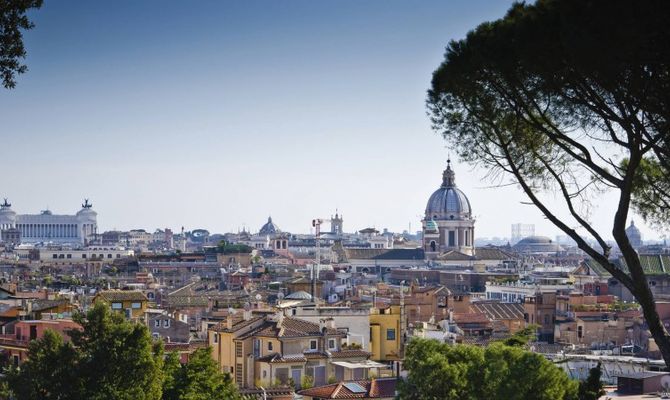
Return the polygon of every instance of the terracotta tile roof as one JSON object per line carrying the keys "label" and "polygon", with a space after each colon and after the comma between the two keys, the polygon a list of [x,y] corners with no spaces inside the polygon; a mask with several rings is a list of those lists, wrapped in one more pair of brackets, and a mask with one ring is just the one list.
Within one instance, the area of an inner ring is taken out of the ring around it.
{"label": "terracotta tile roof", "polygon": [[119,290],[105,290],[98,293],[96,297],[100,297],[102,300],[110,302],[127,301],[148,301],[147,297],[141,291]]}
{"label": "terracotta tile roof", "polygon": [[[316,336],[321,336],[322,334],[319,324],[314,323],[296,318],[288,317],[284,317],[281,322],[280,327],[279,337],[293,337]],[[326,328],[326,333],[330,335],[344,335],[333,328]]]}
{"label": "terracotta tile roof", "polygon": [[487,324],[490,322],[486,314],[478,312],[471,313],[453,313],[453,319],[456,324]]}
{"label": "terracotta tile roof", "polygon": [[353,350],[344,350],[333,352],[331,352],[331,357],[334,358],[351,358],[362,357],[369,358],[372,354],[372,353],[362,350],[355,349]]}
{"label": "terracotta tile roof", "polygon": [[[396,378],[379,378],[381,379],[348,381],[316,387],[300,391],[299,394],[315,398],[326,399],[365,399],[388,398],[394,398],[397,380]],[[349,390],[352,385],[356,385],[364,390],[360,392]]]}

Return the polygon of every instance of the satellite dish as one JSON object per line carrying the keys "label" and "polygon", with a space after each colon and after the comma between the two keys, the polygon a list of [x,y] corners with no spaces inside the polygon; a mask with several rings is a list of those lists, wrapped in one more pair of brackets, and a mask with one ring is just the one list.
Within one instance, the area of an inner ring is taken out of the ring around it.
{"label": "satellite dish", "polygon": [[262,296],[259,294],[258,293],[255,297],[256,300],[259,301],[262,299]]}
{"label": "satellite dish", "polygon": [[230,307],[228,309],[228,313],[229,315],[233,315],[237,312],[236,311],[234,308]]}
{"label": "satellite dish", "polygon": [[278,299],[280,300],[284,298],[284,294],[281,292],[279,292],[277,296]]}

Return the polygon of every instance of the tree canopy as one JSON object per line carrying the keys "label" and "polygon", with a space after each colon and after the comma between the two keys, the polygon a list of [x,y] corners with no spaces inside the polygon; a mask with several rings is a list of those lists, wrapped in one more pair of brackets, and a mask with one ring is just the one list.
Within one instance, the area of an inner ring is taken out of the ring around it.
{"label": "tree canopy", "polygon": [[[501,184],[516,183],[549,221],[573,239],[585,253],[599,263],[633,294],[641,305],[651,332],[666,362],[670,366],[670,339],[655,310],[654,300],[639,259],[625,232],[631,208],[635,208],[649,223],[668,227],[670,222],[670,138],[668,121],[670,98],[670,30],[666,27],[670,13],[670,2],[649,0],[635,2],[616,0],[605,3],[595,0],[540,0],[533,4],[515,3],[503,18],[482,24],[468,34],[465,39],[449,43],[444,61],[434,73],[427,101],[433,124],[462,159],[484,169]],[[590,222],[592,206],[603,192],[611,192],[619,197],[612,215],[611,233],[626,262],[628,272],[610,262],[611,248],[605,233]],[[557,195],[562,202],[562,209],[547,199]]]}
{"label": "tree canopy", "polygon": [[541,355],[529,352],[518,347],[506,346],[500,343],[494,343],[485,348],[466,345],[451,345],[432,340],[415,339],[408,345],[404,365],[409,372],[406,380],[402,381],[399,388],[399,399],[406,400],[450,399],[457,400],[504,399],[517,400],[530,399],[545,400],[576,399],[578,383],[570,380],[564,372]]}
{"label": "tree canopy", "polygon": [[238,393],[230,378],[218,371],[208,348],[195,351],[190,363],[182,366],[174,353],[164,355],[162,343],[153,341],[148,329],[145,325],[128,321],[119,313],[113,312],[104,304],[97,304],[88,313],[76,315],[75,319],[84,329],[70,331],[71,342],[65,343],[60,335],[52,331],[47,331],[42,339],[31,341],[28,360],[19,367],[8,369],[5,381],[14,398],[18,400],[57,399],[61,400],[80,399],[146,399],[187,400],[210,399],[237,399]]}
{"label": "tree canopy", "polygon": [[21,59],[26,58],[26,51],[24,46],[22,30],[27,30],[33,28],[34,24],[30,21],[26,14],[27,11],[34,8],[40,8],[43,2],[42,0],[4,0],[0,2],[0,76],[3,86],[8,89],[14,88],[16,84],[16,75],[27,72],[27,66],[21,63]]}

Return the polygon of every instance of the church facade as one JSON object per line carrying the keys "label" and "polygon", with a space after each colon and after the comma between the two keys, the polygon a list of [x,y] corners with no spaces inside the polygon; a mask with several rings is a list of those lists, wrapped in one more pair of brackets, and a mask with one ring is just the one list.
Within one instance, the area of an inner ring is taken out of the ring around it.
{"label": "church facade", "polygon": [[456,186],[455,175],[448,160],[447,167],[443,172],[441,185],[430,197],[427,203],[424,217],[422,221],[423,231],[423,241],[422,246],[426,259],[432,260],[445,253],[455,251],[470,256],[475,256],[474,237],[474,230],[475,220],[472,215],[472,211],[469,200],[465,194]]}

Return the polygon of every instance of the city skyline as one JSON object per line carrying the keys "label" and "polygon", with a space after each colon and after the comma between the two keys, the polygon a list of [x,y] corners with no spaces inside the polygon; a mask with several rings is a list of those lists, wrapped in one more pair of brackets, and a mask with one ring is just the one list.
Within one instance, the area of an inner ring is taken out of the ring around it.
{"label": "city skyline", "polygon": [[[307,232],[312,218],[327,217],[337,208],[345,215],[345,231],[371,227],[418,231],[427,199],[439,185],[447,157],[452,156],[458,186],[469,196],[477,222],[477,237],[508,236],[511,223],[534,223],[537,233],[552,237],[559,232],[534,207],[520,204],[526,200],[517,187],[490,188],[495,183],[483,179],[484,172],[460,163],[431,128],[424,106],[426,88],[449,40],[462,38],[477,23],[503,16],[511,1],[460,2],[411,4],[392,2],[317,4],[306,2],[237,4],[206,2],[198,9],[185,8],[176,2],[152,3],[119,2],[113,7],[102,4],[49,3],[30,15],[37,26],[25,34],[29,71],[20,77],[16,88],[0,97],[6,128],[0,155],[6,166],[0,197],[8,197],[19,213],[36,213],[48,206],[56,213],[74,213],[84,197],[91,198],[100,214],[101,230],[169,227],[204,228],[218,233],[244,226],[257,230],[270,214],[285,231]],[[593,222],[603,232],[611,231],[607,213],[593,212]],[[643,224],[641,218],[633,217],[646,239],[659,239],[661,235]],[[600,200],[601,210],[613,207],[613,198]]]}

